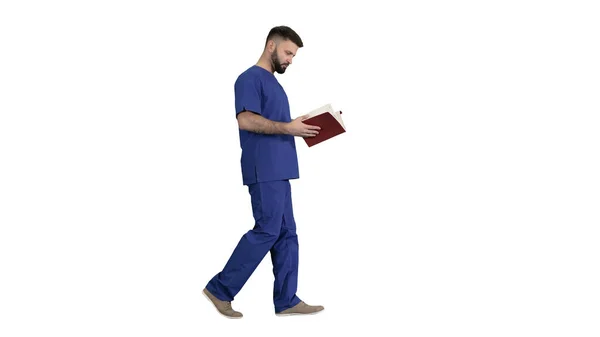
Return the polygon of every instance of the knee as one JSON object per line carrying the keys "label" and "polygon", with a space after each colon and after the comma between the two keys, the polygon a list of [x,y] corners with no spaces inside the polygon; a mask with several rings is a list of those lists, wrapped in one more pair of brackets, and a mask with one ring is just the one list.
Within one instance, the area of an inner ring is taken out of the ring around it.
{"label": "knee", "polygon": [[280,223],[271,219],[260,219],[263,221],[257,221],[253,229],[249,232],[254,239],[264,242],[272,241],[276,241],[279,237],[281,233],[282,228]]}
{"label": "knee", "polygon": [[259,229],[253,229],[249,231],[248,231],[246,235],[247,239],[254,244],[269,243],[276,242],[280,234],[273,231],[266,231]]}

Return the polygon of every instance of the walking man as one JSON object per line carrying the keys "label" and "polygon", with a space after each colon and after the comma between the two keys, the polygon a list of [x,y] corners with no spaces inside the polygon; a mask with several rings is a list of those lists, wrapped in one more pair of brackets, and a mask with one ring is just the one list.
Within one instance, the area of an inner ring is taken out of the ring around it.
{"label": "walking man", "polygon": [[312,137],[319,133],[319,127],[303,124],[304,116],[291,120],[287,95],[273,73],[284,74],[299,48],[303,47],[303,42],[296,32],[287,26],[280,26],[270,29],[263,52],[257,63],[240,74],[234,85],[236,118],[239,126],[240,145],[242,150],[241,165],[243,184],[247,186],[250,195],[255,226],[242,236],[224,268],[210,280],[203,291],[221,314],[231,318],[242,318],[242,314],[232,308],[231,303],[265,256],[270,253],[275,277],[273,295],[275,313],[279,315],[298,314],[311,314],[324,310],[323,306],[309,306],[297,296],[298,264],[298,241],[293,213],[290,180],[299,178],[298,162],[294,137]]}

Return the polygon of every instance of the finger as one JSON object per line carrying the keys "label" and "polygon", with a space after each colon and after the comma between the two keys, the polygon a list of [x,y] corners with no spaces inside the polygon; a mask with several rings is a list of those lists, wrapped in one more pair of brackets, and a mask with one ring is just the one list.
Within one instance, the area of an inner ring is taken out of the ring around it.
{"label": "finger", "polygon": [[303,125],[304,131],[305,132],[310,132],[317,131],[321,129],[319,126],[315,126],[306,124]]}

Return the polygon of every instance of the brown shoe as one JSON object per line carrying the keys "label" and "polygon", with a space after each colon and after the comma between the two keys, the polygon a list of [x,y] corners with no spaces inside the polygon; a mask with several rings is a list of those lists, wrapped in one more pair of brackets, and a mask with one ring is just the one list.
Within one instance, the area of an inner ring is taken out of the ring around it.
{"label": "brown shoe", "polygon": [[222,301],[217,298],[212,294],[205,288],[203,291],[204,295],[211,301],[218,311],[220,313],[225,316],[229,318],[241,318],[243,317],[242,313],[236,311],[232,309],[231,302],[227,301]]}
{"label": "brown shoe", "polygon": [[302,301],[293,307],[276,314],[276,315],[281,316],[295,315],[310,314],[314,314],[324,310],[324,307],[319,305],[317,306],[313,306],[309,305]]}

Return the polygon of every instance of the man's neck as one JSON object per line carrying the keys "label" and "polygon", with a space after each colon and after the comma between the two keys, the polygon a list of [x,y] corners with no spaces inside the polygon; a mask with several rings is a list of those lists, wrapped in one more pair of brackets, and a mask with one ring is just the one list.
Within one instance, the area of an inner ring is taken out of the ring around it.
{"label": "man's neck", "polygon": [[274,71],[270,62],[263,57],[255,64],[258,66],[272,73],[274,73]]}

